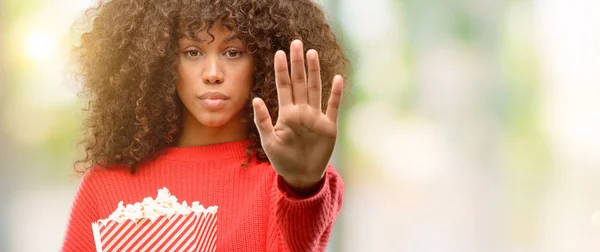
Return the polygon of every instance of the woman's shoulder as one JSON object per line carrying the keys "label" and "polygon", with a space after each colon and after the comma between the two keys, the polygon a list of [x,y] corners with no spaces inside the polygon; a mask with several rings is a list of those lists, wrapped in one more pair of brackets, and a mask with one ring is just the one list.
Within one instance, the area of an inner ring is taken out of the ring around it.
{"label": "woman's shoulder", "polygon": [[116,195],[122,190],[124,185],[130,184],[132,176],[131,170],[127,167],[121,166],[108,166],[106,167],[94,166],[85,171],[81,178],[77,194],[81,197],[92,199],[96,202],[104,202],[109,201],[111,206],[116,205],[111,198],[111,195]]}
{"label": "woman's shoulder", "polygon": [[101,166],[97,165],[89,168],[83,173],[82,179],[82,183],[93,184],[101,183],[107,181],[113,181],[131,175],[131,169],[127,167],[120,165]]}

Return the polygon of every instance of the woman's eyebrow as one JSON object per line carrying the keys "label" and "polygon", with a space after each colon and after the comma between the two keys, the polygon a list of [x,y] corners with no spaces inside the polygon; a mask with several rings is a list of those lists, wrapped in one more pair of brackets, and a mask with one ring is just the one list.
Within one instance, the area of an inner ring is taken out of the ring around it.
{"label": "woman's eyebrow", "polygon": [[[194,42],[203,44],[205,42],[209,40],[203,40],[197,37],[193,38],[190,38],[186,36],[183,36],[182,39],[184,40],[180,40],[180,44],[181,42],[186,43],[194,43]],[[240,42],[244,43],[240,40],[240,37],[236,34],[231,34],[222,41],[225,43],[232,42]],[[215,41],[214,40],[210,39],[211,43]]]}

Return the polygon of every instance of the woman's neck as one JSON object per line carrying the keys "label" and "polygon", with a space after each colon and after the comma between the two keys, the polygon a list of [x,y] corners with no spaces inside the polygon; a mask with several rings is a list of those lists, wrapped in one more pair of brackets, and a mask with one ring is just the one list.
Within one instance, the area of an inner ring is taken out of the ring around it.
{"label": "woman's neck", "polygon": [[176,146],[182,147],[191,146],[199,146],[243,140],[248,138],[248,124],[241,121],[241,117],[232,118],[230,121],[223,125],[218,127],[210,127],[202,124],[190,113],[187,111],[183,115],[183,130],[177,142]]}

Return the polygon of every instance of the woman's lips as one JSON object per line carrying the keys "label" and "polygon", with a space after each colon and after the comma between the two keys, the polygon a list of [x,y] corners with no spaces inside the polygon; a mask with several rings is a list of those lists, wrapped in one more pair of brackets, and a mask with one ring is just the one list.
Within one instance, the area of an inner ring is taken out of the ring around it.
{"label": "woman's lips", "polygon": [[207,93],[203,93],[199,98],[202,100],[203,99],[217,99],[226,100],[230,98],[222,93],[218,92],[205,92]]}
{"label": "woman's lips", "polygon": [[209,110],[216,110],[220,109],[226,104],[229,99],[229,97],[219,92],[206,92],[199,97],[199,100],[201,105]]}

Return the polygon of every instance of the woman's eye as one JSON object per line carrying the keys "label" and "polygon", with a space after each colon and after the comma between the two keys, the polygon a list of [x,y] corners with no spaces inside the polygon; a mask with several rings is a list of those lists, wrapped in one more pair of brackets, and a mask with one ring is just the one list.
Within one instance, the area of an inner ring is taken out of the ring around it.
{"label": "woman's eye", "polygon": [[235,50],[228,50],[226,53],[227,57],[231,58],[235,58],[239,56],[241,53],[241,51]]}
{"label": "woman's eye", "polygon": [[200,52],[197,50],[190,50],[186,51],[186,54],[192,57],[196,57],[200,56]]}

